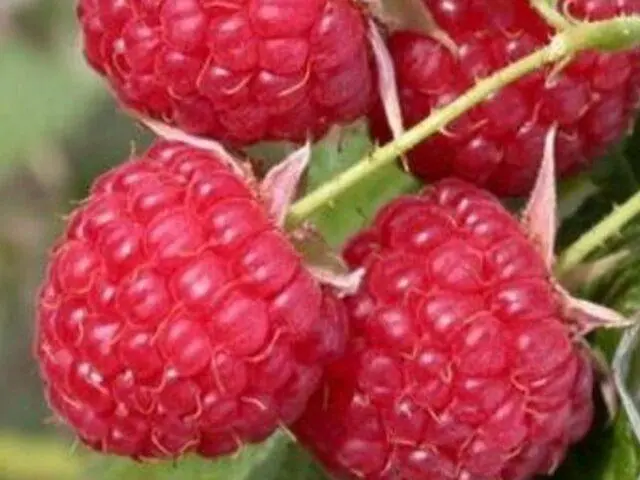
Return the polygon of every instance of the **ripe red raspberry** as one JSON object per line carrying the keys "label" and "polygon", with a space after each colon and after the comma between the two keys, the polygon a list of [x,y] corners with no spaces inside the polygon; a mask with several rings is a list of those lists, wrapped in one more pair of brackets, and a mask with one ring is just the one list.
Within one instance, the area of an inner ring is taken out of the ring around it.
{"label": "ripe red raspberry", "polygon": [[[587,51],[559,71],[551,68],[527,76],[463,116],[440,134],[422,143],[408,155],[411,170],[428,182],[454,175],[504,196],[524,195],[532,188],[540,162],[546,133],[556,122],[560,126],[556,143],[558,175],[565,177],[583,169],[626,133],[640,98],[640,52],[601,54]],[[423,0],[438,23],[457,45],[457,56],[436,40],[413,32],[401,31],[390,36],[389,47],[396,67],[400,101],[407,126],[416,124],[436,108],[447,104],[484,77],[546,44],[553,32],[529,6],[529,0],[501,0],[497,3],[468,0]],[[563,0],[559,5],[577,18],[599,19],[623,13],[640,12],[640,4],[634,0]],[[376,106],[371,116],[373,134],[383,141],[390,138],[382,109]]]}
{"label": "ripe red raspberry", "polygon": [[261,201],[247,183],[209,153],[178,143],[159,142],[145,154],[99,177],[86,201],[73,213],[67,228],[54,250],[39,300],[36,351],[50,404],[88,446],[103,452],[140,458],[177,456],[189,450],[210,457],[234,451],[245,442],[259,442],[283,424],[289,424],[300,415],[319,380],[323,363],[340,352],[346,336],[339,303],[314,280],[285,236],[270,219]]}
{"label": "ripe red raspberry", "polygon": [[91,65],[106,78],[122,103],[137,112],[179,127],[189,133],[203,135],[239,145],[266,140],[286,140],[304,141],[309,134],[319,138],[331,125],[350,122],[366,114],[372,97],[372,60],[368,42],[366,16],[355,0],[229,0],[220,2],[200,0],[79,0],[78,15],[83,29],[85,54]]}
{"label": "ripe red raspberry", "polygon": [[301,420],[294,425],[294,432],[338,478],[426,480],[485,480],[489,479],[522,480],[550,472],[562,461],[568,446],[583,437],[592,423],[592,370],[586,354],[575,344],[557,291],[543,259],[515,219],[489,194],[459,180],[444,180],[417,196],[406,196],[391,203],[379,213],[372,227],[356,236],[345,249],[345,257],[352,267],[365,267],[366,275],[357,294],[346,299],[352,331],[346,355],[328,369],[321,386]]}

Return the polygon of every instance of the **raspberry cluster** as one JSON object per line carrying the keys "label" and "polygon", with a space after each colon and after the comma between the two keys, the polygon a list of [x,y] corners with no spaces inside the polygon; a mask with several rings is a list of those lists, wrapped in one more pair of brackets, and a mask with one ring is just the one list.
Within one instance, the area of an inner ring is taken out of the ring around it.
{"label": "raspberry cluster", "polygon": [[[593,415],[591,362],[575,328],[570,295],[556,283],[537,231],[513,218],[490,193],[518,195],[529,191],[536,177],[553,179],[553,169],[540,168],[544,143],[557,125],[555,155],[561,176],[580,170],[623,134],[640,99],[640,53],[585,53],[559,69],[531,74],[461,117],[443,133],[422,143],[408,156],[414,172],[424,178],[463,177],[443,180],[418,195],[393,200],[343,250],[350,272],[318,240],[307,227],[290,234],[283,229],[285,211],[308,157],[309,148],[300,149],[260,181],[243,161],[224,150],[264,141],[317,139],[330,128],[369,115],[376,136],[387,139],[387,123],[398,126],[394,91],[374,98],[374,83],[391,86],[396,75],[404,117],[412,125],[482,78],[547,42],[552,30],[525,0],[422,0],[456,48],[413,31],[395,31],[382,40],[365,0],[79,0],[78,11],[88,63],[106,79],[123,106],[175,140],[159,139],[147,150],[97,178],[86,200],[73,211],[51,257],[38,300],[35,350],[50,407],[91,449],[136,459],[177,458],[188,452],[214,458],[267,438],[283,424],[339,478],[378,480],[525,480],[554,471],[569,448],[589,431]],[[560,0],[558,7],[575,19],[597,19],[640,11],[638,0]],[[396,69],[392,72],[383,46],[386,39]]]}
{"label": "raspberry cluster", "polygon": [[[408,154],[411,171],[428,182],[451,176],[462,178],[502,196],[518,196],[527,194],[533,185],[541,159],[546,132],[554,125],[559,125],[556,147],[558,176],[566,177],[583,170],[621,139],[631,125],[640,104],[640,53],[634,51],[618,53],[585,52],[561,68],[554,67],[528,75],[502,90],[488,101],[466,113],[440,134],[420,144]],[[396,68],[400,99],[405,120],[408,126],[416,124],[434,110],[449,103],[481,79],[546,44],[554,32],[529,5],[527,0],[488,2],[461,0],[423,0],[438,24],[456,45],[455,50],[433,38],[411,31],[398,31],[389,37],[389,46]],[[558,5],[576,19],[598,20],[620,15],[640,12],[640,4],[633,0],[610,1],[562,0]],[[377,106],[370,115],[373,134],[382,141],[390,138],[383,109]]]}

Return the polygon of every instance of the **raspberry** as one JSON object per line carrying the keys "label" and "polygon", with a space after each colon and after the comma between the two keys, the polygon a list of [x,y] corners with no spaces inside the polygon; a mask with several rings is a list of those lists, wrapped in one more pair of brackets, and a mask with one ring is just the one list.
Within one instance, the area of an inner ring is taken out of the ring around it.
{"label": "raspberry", "polygon": [[350,122],[366,114],[372,97],[372,58],[367,38],[367,17],[354,0],[230,0],[222,2],[199,0],[79,0],[78,15],[83,29],[85,54],[92,67],[106,78],[122,103],[140,114],[174,125],[190,133],[207,136],[236,145],[249,144],[265,140],[306,140],[308,135],[319,137],[332,125]]}
{"label": "raspberry", "polygon": [[[567,177],[585,168],[625,134],[633,118],[640,96],[640,52],[606,53],[585,52],[563,69],[530,74],[464,115],[440,134],[418,145],[408,156],[410,168],[418,176],[430,182],[453,175],[504,196],[525,195],[533,185],[540,162],[546,133],[556,122],[560,127],[556,144],[559,177]],[[484,77],[546,44],[553,32],[529,6],[527,0],[491,2],[468,0],[423,0],[438,23],[458,46],[458,57],[436,40],[413,32],[401,31],[390,36],[389,46],[396,68],[400,100],[407,125],[414,125],[435,109],[449,103]],[[630,0],[564,0],[559,5],[577,18],[599,19],[625,13],[640,12],[640,3]],[[372,132],[382,141],[390,138],[382,109],[375,106],[371,115]]]}
{"label": "raspberry", "polygon": [[283,232],[279,231],[249,184],[211,154],[182,144],[160,141],[140,157],[118,167],[97,179],[88,198],[72,215],[66,231],[54,249],[39,301],[36,351],[51,408],[73,428],[82,441],[98,451],[137,458],[174,457],[191,450],[209,458],[231,452],[246,442],[259,442],[283,424],[289,424],[300,415],[320,378],[322,365],[343,348],[346,322],[340,311],[341,304],[309,274]]}
{"label": "raspberry", "polygon": [[347,478],[411,480],[486,479],[522,480],[551,472],[561,462],[569,445],[581,439],[591,427],[593,378],[588,356],[572,339],[572,330],[544,260],[516,220],[491,195],[463,181],[444,180],[417,196],[406,196],[392,202],[379,213],[372,227],[356,236],[346,247],[345,257],[352,267],[364,267],[367,273],[357,293],[345,299],[353,332],[344,358],[330,365],[304,416],[294,426],[294,432],[332,472]]}

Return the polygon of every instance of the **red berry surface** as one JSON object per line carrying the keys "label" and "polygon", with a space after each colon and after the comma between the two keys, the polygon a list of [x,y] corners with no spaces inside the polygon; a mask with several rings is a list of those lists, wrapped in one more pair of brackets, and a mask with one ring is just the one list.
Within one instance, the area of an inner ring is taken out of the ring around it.
{"label": "red berry surface", "polygon": [[147,152],[98,178],[87,200],[72,214],[66,230],[54,249],[39,300],[36,351],[50,404],[59,417],[71,425],[81,440],[98,451],[137,458],[174,457],[191,450],[209,458],[233,451],[244,443],[263,440],[282,423],[288,424],[300,415],[321,376],[322,364],[344,348],[346,320],[337,299],[325,293],[306,269],[283,233],[276,227],[252,189],[211,154],[177,143],[158,142]]}
{"label": "red berry surface", "polygon": [[366,114],[372,97],[371,55],[367,40],[367,21],[364,13],[354,0],[80,0],[78,13],[84,35],[85,54],[92,67],[106,78],[122,103],[128,108],[179,127],[183,130],[239,145],[265,140],[306,140],[308,135],[319,137],[333,124],[350,122]]}
{"label": "red berry surface", "polygon": [[344,256],[353,268],[364,267],[367,274],[357,294],[346,298],[352,333],[345,357],[331,365],[302,419],[294,425],[294,433],[339,478],[406,480],[522,480],[553,471],[563,459],[568,446],[585,436],[592,422],[592,372],[587,357],[574,342],[544,261],[514,218],[490,194],[458,179],[441,181],[418,196],[406,196],[391,202],[378,214],[373,226],[357,235],[347,246]]}
{"label": "red berry surface", "polygon": [[[640,95],[640,52],[618,53],[584,52],[562,69],[551,68],[528,75],[461,117],[442,133],[420,144],[408,156],[412,172],[429,182],[455,175],[502,196],[515,196],[527,194],[533,185],[541,161],[545,136],[552,125],[559,125],[556,147],[558,174],[564,178],[587,167],[625,134],[634,116]],[[407,31],[391,34],[389,46],[396,68],[400,98],[406,125],[414,125],[435,109],[446,105],[483,78],[546,44],[554,33],[529,6],[529,0],[503,0],[488,2],[477,0],[423,0],[439,24],[457,45],[457,55],[430,37]],[[601,19],[624,13],[640,12],[640,3],[636,0],[566,0],[558,2],[572,17],[583,19]],[[371,117],[373,134],[383,141],[390,139],[382,107],[375,107]]]}

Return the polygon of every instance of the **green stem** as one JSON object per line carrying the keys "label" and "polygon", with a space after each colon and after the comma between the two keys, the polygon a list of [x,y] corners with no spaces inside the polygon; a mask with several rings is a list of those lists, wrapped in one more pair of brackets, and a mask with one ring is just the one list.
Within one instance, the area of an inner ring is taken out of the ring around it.
{"label": "green stem", "polygon": [[591,229],[585,233],[575,242],[566,249],[557,263],[556,270],[561,274],[568,272],[578,265],[589,255],[603,245],[604,242],[620,232],[621,229],[626,225],[635,217],[640,214],[640,192],[638,192],[622,205],[615,208],[613,212],[607,216],[600,222]]}
{"label": "green stem", "polygon": [[287,225],[292,228],[298,225],[323,206],[331,203],[341,194],[368,177],[446,126],[460,116],[509,84],[547,64],[554,63],[583,50],[595,48],[606,50],[619,50],[633,46],[640,40],[640,16],[631,16],[596,22],[580,24],[569,28],[557,34],[548,45],[499,71],[479,82],[475,86],[442,109],[438,110],[393,141],[377,149],[354,166],[340,174],[300,200],[292,206],[287,219]]}
{"label": "green stem", "polygon": [[531,6],[540,14],[548,24],[557,30],[562,31],[572,26],[571,22],[560,13],[554,6],[550,4],[548,0],[530,0]]}

